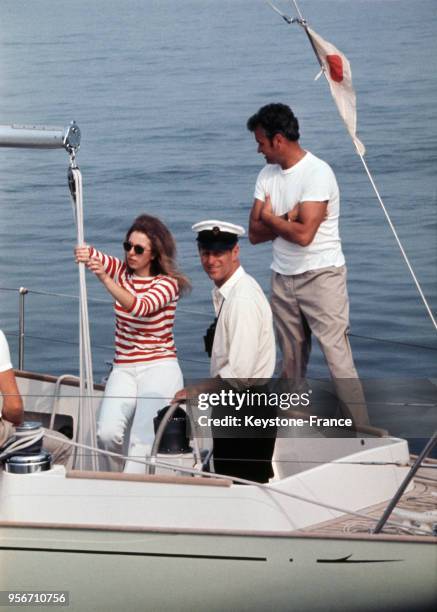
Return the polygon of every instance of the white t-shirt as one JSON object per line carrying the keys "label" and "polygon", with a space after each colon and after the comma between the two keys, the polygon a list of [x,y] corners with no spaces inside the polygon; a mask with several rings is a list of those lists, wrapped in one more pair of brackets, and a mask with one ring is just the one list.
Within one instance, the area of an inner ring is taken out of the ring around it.
{"label": "white t-shirt", "polygon": [[271,309],[263,291],[255,279],[246,273],[241,265],[228,280],[220,288],[214,287],[212,294],[215,311],[218,319],[211,358],[210,372],[212,377],[219,376],[225,379],[238,379],[244,382],[254,379],[270,379],[274,371],[276,354],[272,315]]}
{"label": "white t-shirt", "polygon": [[13,368],[11,361],[9,347],[4,333],[0,329],[0,373]]}
{"label": "white t-shirt", "polygon": [[254,197],[264,202],[266,194],[270,195],[274,214],[281,215],[291,210],[297,203],[307,201],[328,201],[327,209],[328,217],[321,224],[311,244],[305,247],[288,241],[280,237],[273,240],[273,261],[271,267],[276,272],[286,275],[293,275],[330,266],[342,266],[345,262],[341,247],[341,242],[338,229],[339,209],[339,191],[335,176],[329,165],[309,152],[291,168],[284,170],[277,164],[269,164],[264,167],[259,174],[256,184]]}

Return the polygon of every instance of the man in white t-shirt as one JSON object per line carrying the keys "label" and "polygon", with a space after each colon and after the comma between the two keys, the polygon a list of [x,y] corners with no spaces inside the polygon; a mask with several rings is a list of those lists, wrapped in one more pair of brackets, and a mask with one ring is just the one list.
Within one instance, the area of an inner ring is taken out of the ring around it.
{"label": "man in white t-shirt", "polygon": [[249,239],[254,244],[271,241],[273,246],[272,279],[272,307],[277,335],[283,358],[282,376],[293,381],[298,388],[305,379],[311,346],[311,334],[315,336],[320,344],[342,405],[343,412],[352,417],[355,424],[366,425],[368,421],[364,398],[355,367],[347,334],[349,325],[349,307],[346,283],[346,269],[338,230],[339,208],[339,191],[335,176],[329,165],[300,146],[298,121],[289,107],[283,104],[270,104],[263,107],[247,121],[247,127],[253,133],[258,144],[258,152],[263,154],[267,164],[258,175],[249,225]]}

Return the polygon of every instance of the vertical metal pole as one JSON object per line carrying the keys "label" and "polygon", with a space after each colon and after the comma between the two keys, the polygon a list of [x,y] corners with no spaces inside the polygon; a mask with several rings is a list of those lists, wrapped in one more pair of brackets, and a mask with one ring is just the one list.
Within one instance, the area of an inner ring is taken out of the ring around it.
{"label": "vertical metal pole", "polygon": [[18,361],[19,369],[22,370],[24,369],[24,342],[25,320],[25,296],[28,292],[28,289],[24,287],[20,287],[19,290],[19,344]]}

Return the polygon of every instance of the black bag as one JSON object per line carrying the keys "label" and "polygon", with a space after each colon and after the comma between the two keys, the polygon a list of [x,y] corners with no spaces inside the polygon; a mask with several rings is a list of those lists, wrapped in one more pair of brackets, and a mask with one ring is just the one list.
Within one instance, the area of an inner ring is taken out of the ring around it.
{"label": "black bag", "polygon": [[203,336],[204,342],[205,351],[209,357],[211,357],[214,340],[218,318],[217,316],[211,325],[207,329],[205,335]]}
{"label": "black bag", "polygon": [[221,303],[219,311],[212,324],[208,327],[204,336],[203,335],[205,351],[209,357],[211,357],[217,323],[225,300],[223,299]]}

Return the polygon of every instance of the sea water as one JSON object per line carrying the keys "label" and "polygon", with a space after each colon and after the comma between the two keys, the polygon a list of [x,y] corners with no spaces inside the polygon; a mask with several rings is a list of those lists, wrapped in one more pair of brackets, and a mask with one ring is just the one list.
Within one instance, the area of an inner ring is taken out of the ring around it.
{"label": "sea water", "polygon": [[[263,104],[276,100],[290,104],[301,122],[301,145],[332,164],[341,189],[341,234],[348,268],[351,309],[351,340],[357,366],[363,378],[418,379],[437,375],[437,336],[352,144],[339,117],[324,78],[314,81],[319,67],[302,27],[287,24],[262,0],[93,0],[20,2],[1,1],[0,42],[0,123],[66,125],[74,118],[83,132],[78,160],[84,177],[85,234],[87,242],[121,258],[123,235],[135,216],[143,212],[161,216],[176,236],[180,266],[192,279],[193,291],[177,308],[176,342],[186,378],[207,375],[208,367],[201,337],[212,319],[211,284],[199,265],[191,224],[206,218],[224,219],[247,226],[255,179],[264,161],[244,123]],[[367,149],[366,159],[429,303],[437,312],[437,195],[436,182],[437,138],[437,79],[435,68],[437,17],[434,1],[306,1],[299,4],[311,26],[345,53],[351,62],[358,106],[358,132]],[[25,368],[55,374],[77,372],[78,281],[72,253],[75,242],[75,227],[66,178],[68,160],[65,152],[0,149],[0,327],[6,331],[17,363],[18,287],[26,286]],[[95,278],[87,274],[94,367],[97,381],[106,375],[113,351],[113,317],[110,299]],[[241,259],[245,268],[269,292],[271,245],[252,246],[243,238]],[[309,376],[320,379],[329,375],[318,346],[314,347]],[[291,2],[276,2],[281,11],[292,13]],[[50,291],[67,297],[49,296]]]}

